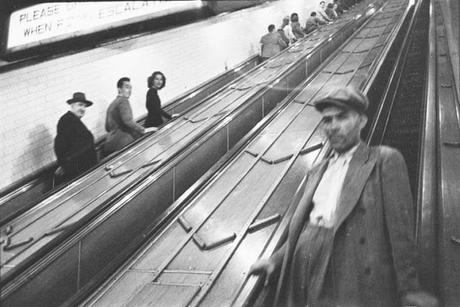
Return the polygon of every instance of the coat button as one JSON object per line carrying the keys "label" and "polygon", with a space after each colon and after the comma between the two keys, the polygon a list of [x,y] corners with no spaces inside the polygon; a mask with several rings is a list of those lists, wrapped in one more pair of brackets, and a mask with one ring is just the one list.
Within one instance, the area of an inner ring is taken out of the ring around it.
{"label": "coat button", "polygon": [[363,245],[364,243],[365,245],[366,239],[363,237],[361,237],[359,240],[359,244]]}
{"label": "coat button", "polygon": [[371,268],[367,267],[366,267],[364,271],[364,272],[366,275],[370,275],[371,273]]}

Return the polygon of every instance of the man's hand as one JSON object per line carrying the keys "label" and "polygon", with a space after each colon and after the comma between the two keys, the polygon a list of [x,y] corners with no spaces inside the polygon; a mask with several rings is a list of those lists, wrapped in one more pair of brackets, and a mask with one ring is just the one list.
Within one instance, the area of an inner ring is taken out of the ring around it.
{"label": "man's hand", "polygon": [[267,286],[275,270],[275,265],[272,261],[265,259],[260,259],[252,265],[248,273],[249,277],[250,275],[254,275],[261,276],[259,275],[265,276],[264,286]]}
{"label": "man's hand", "polygon": [[160,129],[157,127],[147,127],[149,128],[145,128],[145,133],[149,133],[158,131]]}
{"label": "man's hand", "polygon": [[422,307],[439,307],[439,303],[437,299],[429,293],[421,291],[412,291],[414,292],[409,292],[405,294],[402,298],[402,306],[405,307],[413,306]]}
{"label": "man's hand", "polygon": [[175,113],[171,115],[172,119],[174,119],[180,116],[180,114],[176,113]]}

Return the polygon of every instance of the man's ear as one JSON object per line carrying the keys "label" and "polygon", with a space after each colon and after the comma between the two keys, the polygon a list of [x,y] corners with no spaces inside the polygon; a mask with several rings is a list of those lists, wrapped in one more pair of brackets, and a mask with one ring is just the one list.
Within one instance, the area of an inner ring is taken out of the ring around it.
{"label": "man's ear", "polygon": [[366,126],[368,119],[367,115],[365,114],[361,114],[360,117],[361,118],[360,123],[360,128],[362,129]]}

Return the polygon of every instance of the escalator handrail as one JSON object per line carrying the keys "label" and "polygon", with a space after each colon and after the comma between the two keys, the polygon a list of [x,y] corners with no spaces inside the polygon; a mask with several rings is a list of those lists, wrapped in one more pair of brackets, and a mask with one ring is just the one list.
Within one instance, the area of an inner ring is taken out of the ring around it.
{"label": "escalator handrail", "polygon": [[[434,12],[433,1],[430,1],[430,15],[428,41],[427,77],[425,86],[426,92],[424,104],[425,106],[422,121],[421,149],[419,161],[418,198],[416,217],[416,227],[415,231],[416,243],[419,249],[420,263],[436,263],[436,234],[434,205],[437,201],[437,126],[437,92],[436,88],[437,80],[437,69],[436,60],[437,56],[436,37],[436,26],[434,18]],[[429,279],[433,279],[434,284],[437,277],[435,272],[431,272]],[[426,289],[433,291],[434,289]]]}

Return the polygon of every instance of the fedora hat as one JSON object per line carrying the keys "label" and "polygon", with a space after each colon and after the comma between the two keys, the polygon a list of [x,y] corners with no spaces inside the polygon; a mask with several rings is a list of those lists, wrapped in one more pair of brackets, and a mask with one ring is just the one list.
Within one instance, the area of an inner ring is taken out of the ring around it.
{"label": "fedora hat", "polygon": [[70,104],[77,102],[84,102],[88,108],[90,106],[94,103],[86,99],[85,94],[81,92],[76,92],[72,95],[74,96],[71,99],[67,100],[67,103]]}
{"label": "fedora hat", "polygon": [[344,109],[351,109],[356,111],[359,113],[365,113],[369,105],[369,102],[366,96],[360,91],[354,88],[349,86],[350,87],[342,87],[334,89],[330,92],[324,97],[314,102],[314,106],[319,112],[323,111],[326,107],[331,106],[335,106]]}

